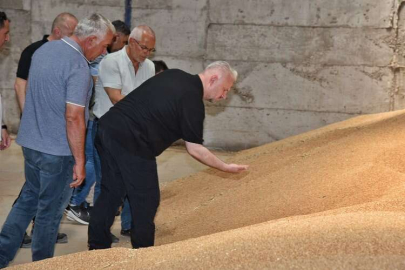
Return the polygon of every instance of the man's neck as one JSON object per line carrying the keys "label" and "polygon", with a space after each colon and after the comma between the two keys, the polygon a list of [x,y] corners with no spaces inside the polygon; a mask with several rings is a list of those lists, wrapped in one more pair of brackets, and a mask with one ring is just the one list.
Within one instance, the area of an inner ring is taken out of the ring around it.
{"label": "man's neck", "polygon": [[84,47],[85,40],[80,40],[77,36],[73,35],[69,37],[69,38],[77,43],[80,47],[83,53],[83,54],[86,58],[87,60],[86,54],[85,47],[84,49],[85,45]]}
{"label": "man's neck", "polygon": [[203,99],[207,99],[206,94],[207,94],[206,91],[208,84],[206,77],[207,76],[203,73],[199,73],[198,75],[201,80],[203,87]]}
{"label": "man's neck", "polygon": [[55,36],[51,34],[51,35],[48,36],[47,40],[49,41],[58,40]]}
{"label": "man's neck", "polygon": [[132,59],[132,58],[129,52],[129,48],[127,45],[126,50],[126,52],[128,57],[132,63],[134,67],[135,71],[136,74],[139,68],[140,62],[137,61]]}

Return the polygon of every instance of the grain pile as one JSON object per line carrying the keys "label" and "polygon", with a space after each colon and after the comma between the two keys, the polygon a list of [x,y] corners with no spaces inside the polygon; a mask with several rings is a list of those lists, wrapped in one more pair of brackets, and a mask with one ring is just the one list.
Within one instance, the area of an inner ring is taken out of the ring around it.
{"label": "grain pile", "polygon": [[156,247],[138,250],[122,248],[79,253],[15,267],[17,269],[224,269],[261,269],[405,269],[405,111],[358,117],[281,141],[237,153],[232,162],[250,164],[250,170],[237,176],[209,169],[200,173],[172,182],[162,190],[162,201],[156,220],[157,230]]}

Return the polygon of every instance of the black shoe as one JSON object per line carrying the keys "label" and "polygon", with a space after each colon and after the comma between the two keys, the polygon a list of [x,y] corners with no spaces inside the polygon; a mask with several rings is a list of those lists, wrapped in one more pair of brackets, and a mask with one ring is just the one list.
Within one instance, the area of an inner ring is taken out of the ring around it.
{"label": "black shoe", "polygon": [[58,233],[56,243],[60,244],[67,243],[68,243],[68,238],[66,234],[64,233]]}
{"label": "black shoe", "polygon": [[89,223],[90,218],[90,214],[89,210],[81,206],[69,206],[65,209],[65,213],[67,217],[67,219],[73,221],[73,220],[79,223],[84,225],[88,225]]}
{"label": "black shoe", "polygon": [[117,238],[114,234],[110,233],[112,241],[112,243],[119,243],[119,238]]}
{"label": "black shoe", "polygon": [[23,248],[29,248],[31,247],[32,239],[26,232],[24,235],[24,237],[20,247]]}
{"label": "black shoe", "polygon": [[[23,248],[27,248],[31,247],[32,237],[31,237],[27,235],[29,234],[25,233],[23,241],[21,247]],[[68,243],[68,238],[66,234],[64,233],[58,233],[56,243],[60,244],[64,243]],[[31,230],[31,235],[33,235],[33,230]]]}
{"label": "black shoe", "polygon": [[126,236],[130,237],[131,235],[131,230],[129,229],[127,230],[121,230],[120,234],[123,236]]}

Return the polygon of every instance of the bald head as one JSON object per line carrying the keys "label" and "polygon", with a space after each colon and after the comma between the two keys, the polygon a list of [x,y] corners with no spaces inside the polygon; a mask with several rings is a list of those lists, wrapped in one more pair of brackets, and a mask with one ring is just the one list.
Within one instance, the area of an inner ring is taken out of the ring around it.
{"label": "bald head", "polygon": [[132,31],[130,35],[127,49],[127,53],[132,62],[135,66],[145,61],[155,50],[155,46],[156,40],[154,31],[148,26],[144,25],[136,26]]}
{"label": "bald head", "polygon": [[142,39],[143,35],[147,35],[154,38],[153,39],[157,38],[155,36],[155,32],[148,26],[144,25],[140,25],[140,26],[135,27],[132,31],[130,35],[130,38],[132,38],[138,41]]}
{"label": "bald head", "polygon": [[52,30],[50,38],[50,40],[57,40],[62,38],[62,37],[66,36],[70,37],[73,33],[78,22],[77,18],[73,15],[70,13],[65,12],[60,14],[54,19],[54,20],[52,24]]}
{"label": "bald head", "polygon": [[226,99],[227,95],[237,78],[237,74],[236,70],[231,67],[227,62],[223,61],[216,61],[207,66],[204,71],[199,74],[203,84],[204,92],[204,99],[211,101],[217,101],[222,99]]}

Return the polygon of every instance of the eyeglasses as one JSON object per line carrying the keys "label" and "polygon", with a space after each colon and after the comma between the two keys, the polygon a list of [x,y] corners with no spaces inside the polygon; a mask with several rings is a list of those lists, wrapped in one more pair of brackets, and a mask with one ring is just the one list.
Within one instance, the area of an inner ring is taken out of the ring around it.
{"label": "eyeglasses", "polygon": [[148,47],[140,44],[139,43],[136,39],[132,38],[138,45],[143,51],[149,51],[147,52],[152,53],[156,52],[156,49],[154,48],[149,49]]}

